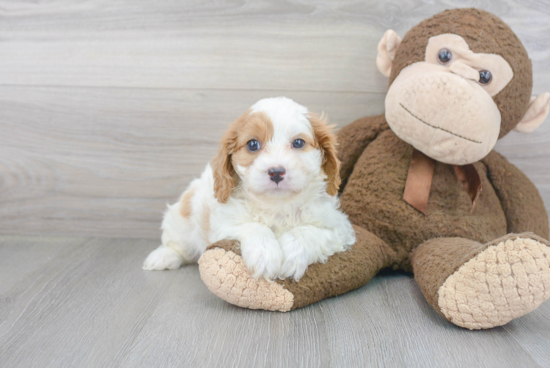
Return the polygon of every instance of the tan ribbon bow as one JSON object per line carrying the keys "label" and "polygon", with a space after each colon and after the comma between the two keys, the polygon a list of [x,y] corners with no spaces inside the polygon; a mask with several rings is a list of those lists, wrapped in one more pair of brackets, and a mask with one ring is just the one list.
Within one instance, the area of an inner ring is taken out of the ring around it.
{"label": "tan ribbon bow", "polygon": [[[427,216],[429,196],[434,173],[435,161],[421,152],[415,149],[412,156],[409,168],[403,199],[412,206]],[[467,192],[472,202],[471,212],[473,212],[477,201],[482,190],[481,179],[473,164],[470,164],[461,166],[453,165],[454,170],[463,187]]]}

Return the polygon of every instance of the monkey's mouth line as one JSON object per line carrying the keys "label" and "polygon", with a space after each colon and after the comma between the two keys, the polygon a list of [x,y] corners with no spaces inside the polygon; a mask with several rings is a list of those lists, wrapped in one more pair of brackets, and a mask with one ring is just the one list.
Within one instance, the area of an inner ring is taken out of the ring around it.
{"label": "monkey's mouth line", "polygon": [[477,144],[481,144],[482,142],[471,139],[460,135],[440,127],[435,126],[426,122],[420,118],[415,115],[402,104],[400,103],[398,104],[407,112],[412,116],[421,122],[430,127],[435,129],[440,130],[457,137]]}

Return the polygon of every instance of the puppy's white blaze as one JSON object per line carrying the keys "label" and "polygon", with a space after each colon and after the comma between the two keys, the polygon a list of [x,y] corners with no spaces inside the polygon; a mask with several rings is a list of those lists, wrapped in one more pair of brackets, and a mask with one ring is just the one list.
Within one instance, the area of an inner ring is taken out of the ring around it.
{"label": "puppy's white blaze", "polygon": [[270,118],[276,128],[271,143],[274,146],[288,145],[289,139],[301,133],[307,134],[312,138],[312,129],[307,117],[308,109],[285,97],[277,97],[264,99],[259,101],[251,107],[251,112],[263,112]]}
{"label": "puppy's white blaze", "polygon": [[[346,215],[339,211],[339,200],[327,193],[326,176],[321,167],[322,155],[320,148],[296,149],[291,146],[295,136],[307,137],[313,143],[315,134],[307,116],[308,109],[287,98],[279,97],[260,100],[250,108],[250,114],[262,112],[273,124],[273,133],[269,142],[263,142],[261,150],[255,153],[252,161],[242,165],[235,163],[233,168],[238,178],[227,202],[222,204],[214,197],[214,181],[212,167],[208,164],[200,177],[191,183],[179,202],[169,206],[163,221],[162,245],[149,255],[144,265],[145,269],[159,269],[174,268],[178,263],[196,261],[208,245],[221,239],[232,239],[239,240],[244,261],[254,276],[268,279],[290,277],[301,279],[309,264],[326,261],[329,256],[346,249],[355,243],[355,233]],[[268,168],[283,166],[286,172],[279,184],[272,181],[267,173]],[[179,260],[174,251],[181,256]]]}

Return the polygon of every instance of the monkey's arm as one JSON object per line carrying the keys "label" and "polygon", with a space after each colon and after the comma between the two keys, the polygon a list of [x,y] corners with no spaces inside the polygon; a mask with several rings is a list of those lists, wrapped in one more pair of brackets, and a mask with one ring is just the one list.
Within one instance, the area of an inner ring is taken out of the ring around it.
{"label": "monkey's arm", "polygon": [[488,172],[488,176],[499,198],[507,220],[508,233],[513,233],[532,232],[546,239],[549,239],[549,227],[548,216],[541,197],[537,189],[534,185],[525,175],[525,174],[512,164],[504,157],[495,151],[491,151],[489,155],[481,161],[486,165]]}
{"label": "monkey's arm", "polygon": [[381,115],[361,118],[348,125],[341,128],[337,134],[338,148],[338,156],[341,161],[340,175],[342,182],[340,189],[341,193],[352,171],[355,164],[368,144],[374,140],[379,133],[389,128],[386,122],[385,115]]}

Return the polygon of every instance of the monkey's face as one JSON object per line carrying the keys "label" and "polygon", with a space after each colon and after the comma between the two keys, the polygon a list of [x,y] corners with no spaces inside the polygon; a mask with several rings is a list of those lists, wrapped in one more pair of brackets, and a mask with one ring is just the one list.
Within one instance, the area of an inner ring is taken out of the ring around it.
{"label": "monkey's face", "polygon": [[513,78],[513,70],[503,57],[493,54],[474,53],[462,37],[454,34],[441,34],[430,38],[426,49],[425,60],[411,64],[402,69],[391,85],[386,98],[386,120],[397,136],[428,156],[438,161],[450,164],[461,165],[475,162],[486,156],[493,148],[499,136],[501,121],[500,110],[493,99]]}
{"label": "monkey's face", "polygon": [[527,52],[513,31],[501,20],[493,14],[477,9],[453,9],[447,10],[421,22],[410,30],[403,40],[392,30],[388,30],[378,45],[377,65],[382,74],[390,78],[390,86],[386,99],[386,121],[397,135],[420,151],[438,161],[450,164],[463,165],[478,161],[486,156],[494,146],[498,138],[502,138],[512,130],[529,134],[542,124],[550,112],[550,92],[532,96],[532,67]]}

